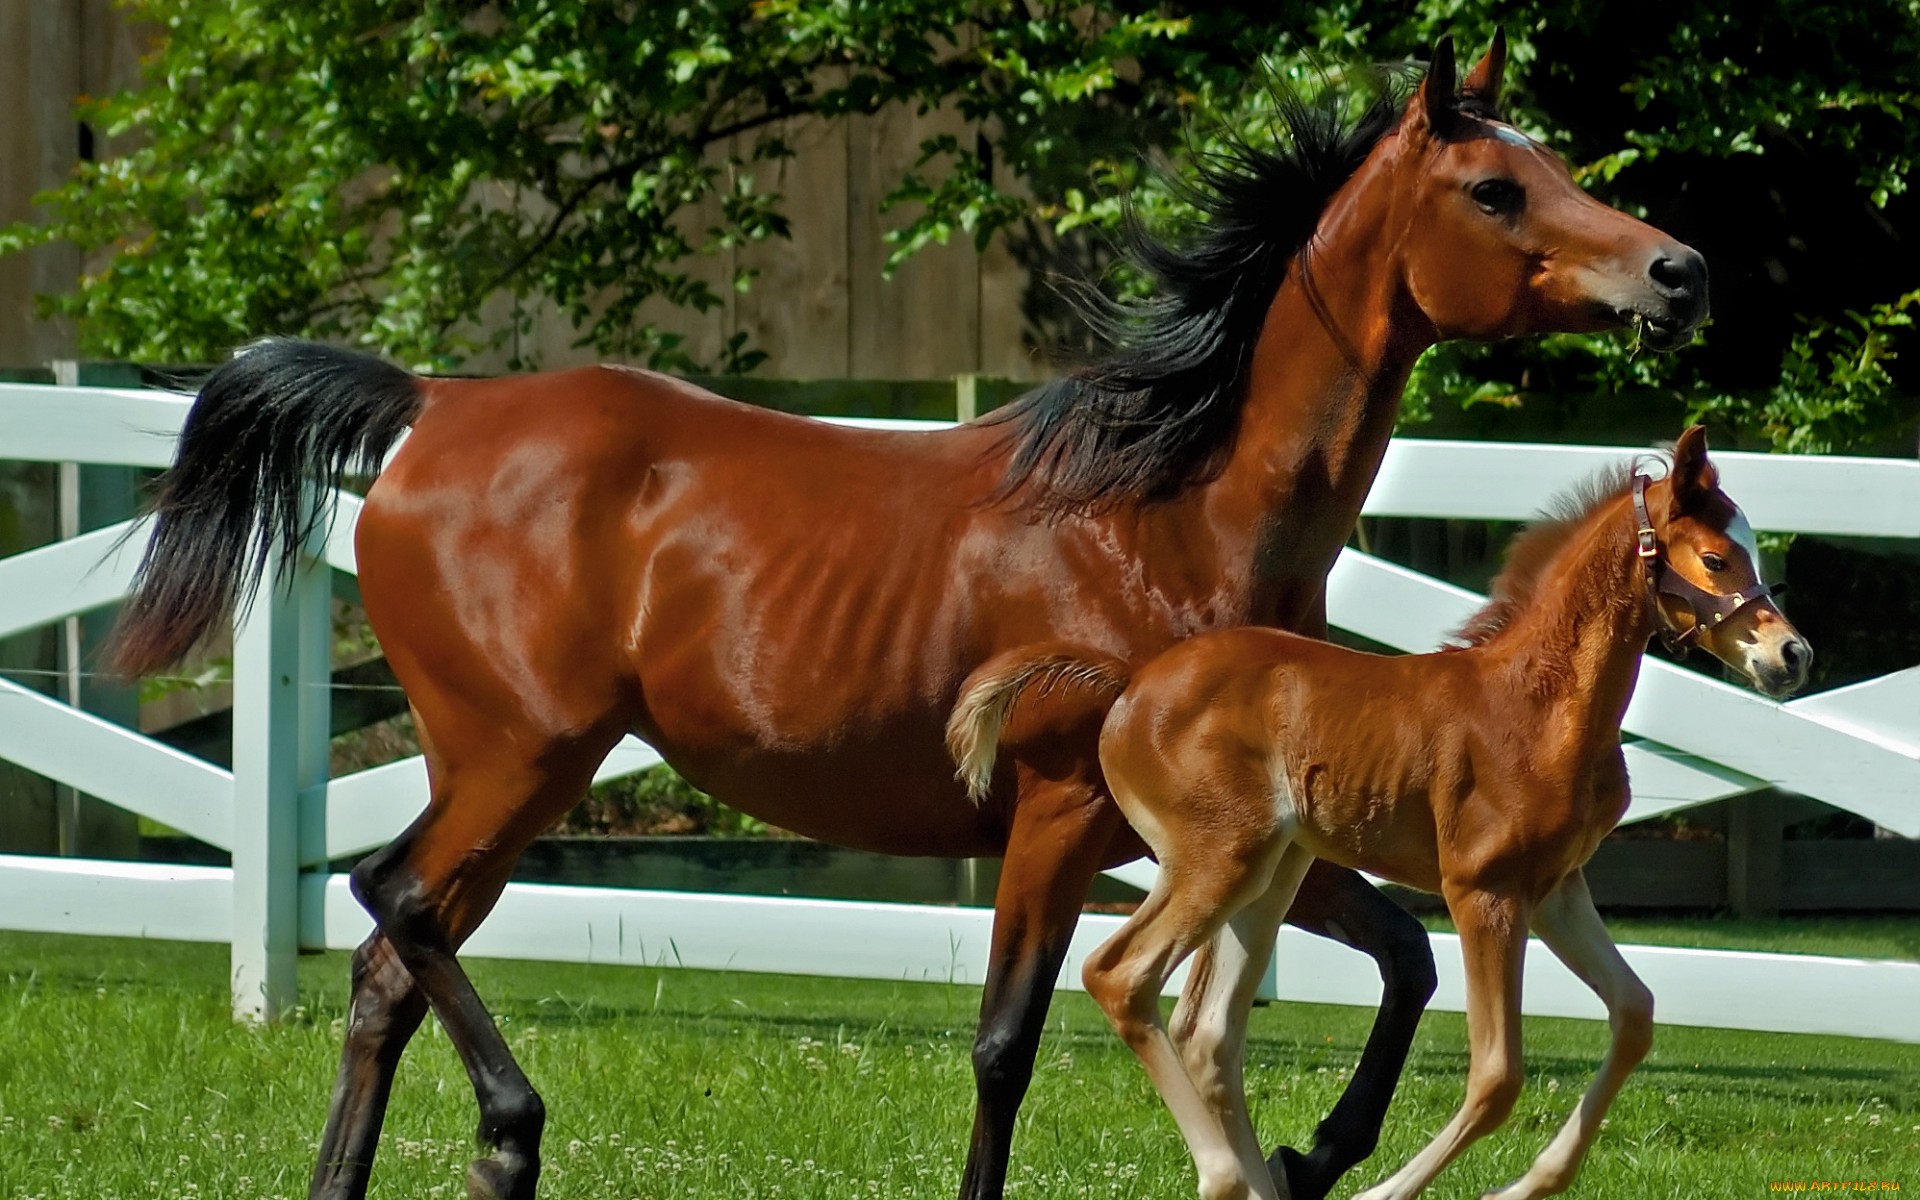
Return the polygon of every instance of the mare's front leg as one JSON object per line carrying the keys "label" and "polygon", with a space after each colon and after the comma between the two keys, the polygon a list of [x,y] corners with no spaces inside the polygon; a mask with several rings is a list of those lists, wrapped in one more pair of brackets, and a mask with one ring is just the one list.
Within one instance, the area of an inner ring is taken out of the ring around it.
{"label": "mare's front leg", "polygon": [[1650,1050],[1653,1033],[1653,996],[1621,956],[1595,909],[1581,871],[1568,876],[1541,904],[1533,921],[1544,942],[1606,1004],[1612,1033],[1610,1047],[1592,1083],[1563,1127],[1522,1178],[1506,1188],[1487,1194],[1505,1200],[1529,1200],[1559,1193],[1571,1186],[1609,1108],[1625,1081]]}
{"label": "mare's front leg", "polygon": [[1089,888],[1101,865],[1106,846],[1125,821],[1096,784],[1072,783],[1030,788],[1019,797],[997,890],[991,947],[973,1056],[976,1085],[976,1115],[960,1192],[961,1200],[999,1200],[1004,1191],[1015,1119],[1029,1085],[1050,1001]]}
{"label": "mare's front leg", "polygon": [[1447,885],[1447,904],[1458,929],[1466,974],[1467,1021],[1470,1061],[1465,1101],[1452,1120],[1433,1141],[1390,1178],[1358,1195],[1354,1200],[1408,1200],[1424,1189],[1440,1171],[1477,1139],[1497,1128],[1509,1115],[1523,1086],[1520,1014],[1522,967],[1527,931],[1527,910],[1519,901],[1492,893]]}
{"label": "mare's front leg", "polygon": [[1437,983],[1431,948],[1426,930],[1416,919],[1354,871],[1316,859],[1302,884],[1285,923],[1363,951],[1375,960],[1384,984],[1381,1006],[1354,1074],[1335,1107],[1316,1129],[1312,1149],[1304,1155],[1287,1146],[1277,1146],[1267,1163],[1277,1179],[1284,1174],[1294,1200],[1322,1200],[1341,1176],[1372,1154],[1421,1017]]}

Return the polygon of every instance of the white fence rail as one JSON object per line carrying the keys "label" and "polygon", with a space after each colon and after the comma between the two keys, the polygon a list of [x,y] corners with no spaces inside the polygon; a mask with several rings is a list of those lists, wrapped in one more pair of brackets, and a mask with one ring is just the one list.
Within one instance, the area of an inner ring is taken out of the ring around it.
{"label": "white fence rail", "polygon": [[[425,805],[425,772],[417,758],[335,779],[326,778],[326,568],[355,571],[351,534],[360,502],[337,494],[332,533],[290,588],[266,589],[235,641],[234,770],[224,770],[13,683],[0,681],[0,756],[233,852],[232,870],[0,855],[0,927],[230,943],[236,1014],[263,1018],[290,1001],[297,949],[354,946],[370,926],[340,877],[307,869],[384,844]],[[513,884],[466,952],[484,956],[979,982],[990,935],[986,910]],[[1659,661],[1649,661],[1626,724],[1635,795],[1630,821],[1782,783],[1909,836],[1920,835],[1920,669],[1782,705]],[[1675,1023],[1920,1040],[1920,964],[1634,947],[1626,951],[1660,996],[1662,1020]],[[1394,442],[1365,510],[1372,515],[1526,519],[1552,494],[1634,450],[1405,440]],[[1763,530],[1920,538],[1920,462],[1716,454],[1729,488]],[[0,384],[0,459],[165,466],[189,399],[161,391]],[[145,536],[122,525],[0,561],[0,637],[110,604],[123,597]],[[1474,594],[1364,554],[1345,553],[1330,580],[1329,611],[1334,624],[1404,650],[1429,649],[1480,600]],[[1353,952],[1285,930],[1270,987],[1279,998],[1374,1005],[1381,989],[1370,963]],[[1598,1003],[1548,955],[1529,959],[1526,1011],[1600,1018]],[[1457,941],[1436,937],[1442,980],[1436,1007],[1463,1008]],[[1114,928],[1115,917],[1084,917],[1061,982],[1077,987],[1080,959]],[[652,749],[629,737],[600,770],[604,779],[658,763]],[[1134,883],[1151,880],[1150,863],[1113,872]]]}

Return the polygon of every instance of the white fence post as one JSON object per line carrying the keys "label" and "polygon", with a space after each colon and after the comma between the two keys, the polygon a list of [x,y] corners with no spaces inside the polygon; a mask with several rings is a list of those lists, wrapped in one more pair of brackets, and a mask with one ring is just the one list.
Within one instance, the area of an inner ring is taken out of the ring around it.
{"label": "white fence post", "polygon": [[300,792],[325,781],[327,773],[331,622],[327,567],[305,554],[290,579],[270,564],[250,611],[235,633],[233,721],[233,918],[231,972],[233,1009],[237,1019],[256,1022],[274,1019],[293,1004],[299,928]]}

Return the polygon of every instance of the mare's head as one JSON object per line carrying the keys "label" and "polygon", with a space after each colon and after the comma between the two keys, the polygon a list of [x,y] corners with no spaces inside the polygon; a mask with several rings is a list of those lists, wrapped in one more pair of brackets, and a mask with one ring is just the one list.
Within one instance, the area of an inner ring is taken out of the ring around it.
{"label": "mare's head", "polygon": [[1675,443],[1672,468],[1664,480],[1634,486],[1643,497],[1635,505],[1642,554],[1650,574],[1649,589],[1664,636],[1683,644],[1696,644],[1745,675],[1761,692],[1779,699],[1805,684],[1813,655],[1809,646],[1777,608],[1759,576],[1758,550],[1750,524],[1736,504],[1720,489],[1718,470],[1707,456],[1705,428],[1694,425]]}
{"label": "mare's head", "polygon": [[1397,239],[1402,285],[1439,337],[1484,340],[1552,332],[1586,332],[1632,325],[1652,349],[1672,349],[1685,344],[1708,313],[1707,272],[1702,255],[1661,231],[1595,200],[1582,191],[1558,155],[1499,118],[1499,100],[1505,61],[1505,37],[1498,34],[1486,56],[1457,84],[1451,39],[1439,42],[1427,75],[1392,133],[1376,151],[1392,172],[1387,236]]}

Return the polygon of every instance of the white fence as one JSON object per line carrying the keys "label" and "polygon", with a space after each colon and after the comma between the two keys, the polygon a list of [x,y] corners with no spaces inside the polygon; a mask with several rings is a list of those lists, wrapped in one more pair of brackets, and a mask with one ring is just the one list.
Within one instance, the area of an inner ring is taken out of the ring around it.
{"label": "white fence", "polygon": [[[423,807],[428,793],[419,759],[327,779],[327,568],[354,572],[355,497],[337,494],[332,532],[291,586],[266,588],[235,640],[234,766],[230,772],[0,679],[0,757],[233,852],[232,870],[0,855],[0,928],[229,942],[235,1014],[258,1019],[292,1001],[292,961],[299,948],[350,948],[371,927],[340,876],[324,874],[326,862],[383,845]],[[466,953],[491,957],[705,967],[852,977],[979,982],[992,914],[975,909],[511,884]],[[1629,821],[1729,797],[1771,782],[1804,792],[1908,836],[1920,835],[1920,669],[1784,704],[1651,659],[1626,720],[1635,797]],[[1657,992],[1663,1022],[1787,1032],[1825,1032],[1920,1042],[1920,964],[1629,946],[1625,953]],[[1526,519],[1553,493],[1634,450],[1407,440],[1392,445],[1365,510],[1374,515]],[[1716,454],[1728,487],[1761,530],[1920,538],[1920,462]],[[189,398],[157,391],[0,384],[0,459],[165,466]],[[0,560],[0,637],[120,600],[145,539],[139,533],[115,549],[125,524]],[[1429,649],[1480,600],[1471,593],[1360,553],[1343,555],[1329,583],[1333,624],[1405,650]],[[1373,1006],[1381,993],[1372,965],[1358,954],[1287,929],[1281,936],[1269,990],[1280,998]],[[1546,953],[1530,953],[1526,1012],[1600,1018],[1599,1003]],[[1117,925],[1117,917],[1083,916],[1061,983],[1078,987],[1080,960]],[[1436,1008],[1464,1008],[1456,939],[1435,937],[1442,978]],[[602,766],[603,779],[660,761],[631,737]],[[1136,884],[1152,877],[1144,861],[1113,873]]]}

